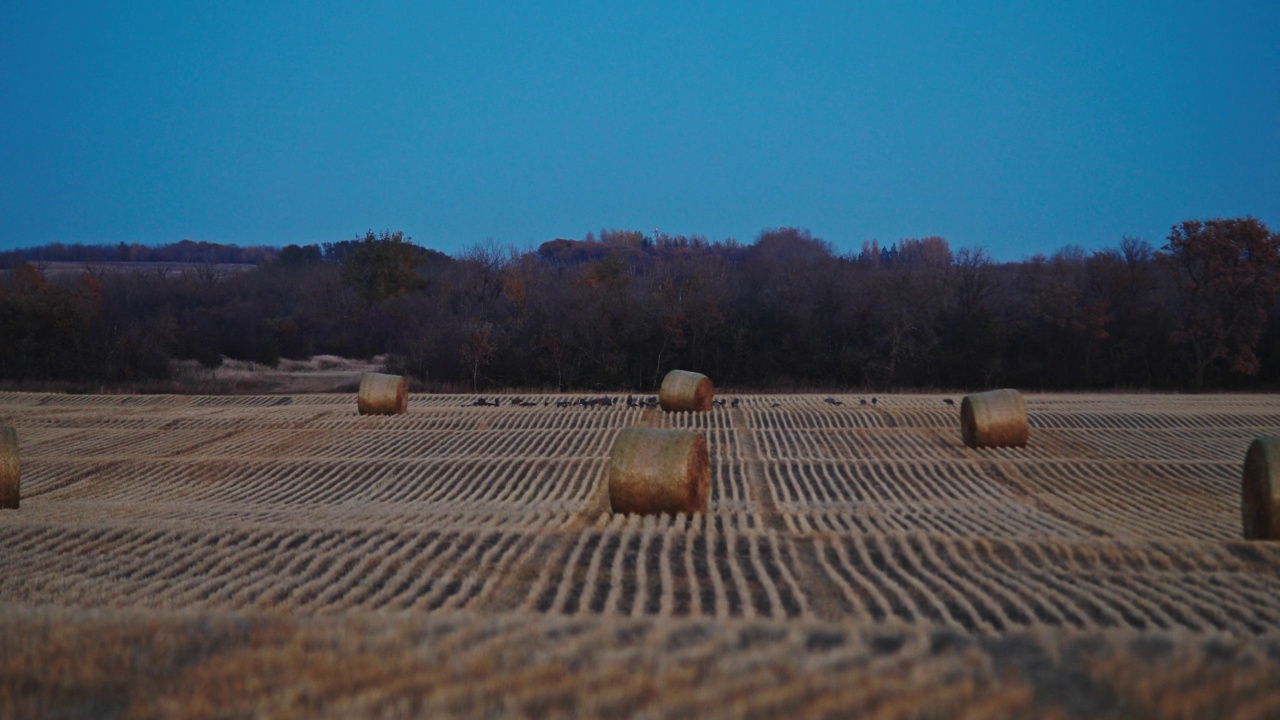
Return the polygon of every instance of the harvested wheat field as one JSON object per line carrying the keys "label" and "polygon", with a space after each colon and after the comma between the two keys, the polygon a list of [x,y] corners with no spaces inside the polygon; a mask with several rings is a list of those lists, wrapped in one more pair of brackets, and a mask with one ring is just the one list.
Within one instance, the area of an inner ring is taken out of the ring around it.
{"label": "harvested wheat field", "polygon": [[[1255,435],[1280,433],[1280,398],[1272,396],[1027,395],[1031,437],[1026,448],[970,449],[960,439],[959,410],[936,396],[888,396],[864,407],[855,396],[730,395],[740,403],[693,415],[615,404],[556,406],[567,397],[538,396],[536,406],[475,407],[473,396],[413,395],[404,415],[358,416],[355,395],[223,397],[1,394],[0,425],[17,428],[21,449],[21,508],[0,511],[0,717],[289,717],[542,716],[978,718],[1280,717],[1280,544],[1241,540],[1240,478],[1245,452]],[[605,478],[612,441],[626,427],[689,428],[704,433],[711,461],[711,495],[706,516],[611,516]]]}

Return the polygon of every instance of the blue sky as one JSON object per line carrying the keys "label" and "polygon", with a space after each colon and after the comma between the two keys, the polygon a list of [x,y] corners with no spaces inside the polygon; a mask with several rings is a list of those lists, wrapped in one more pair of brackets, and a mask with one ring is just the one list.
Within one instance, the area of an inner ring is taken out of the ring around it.
{"label": "blue sky", "polygon": [[1273,2],[819,2],[802,4],[722,2],[417,2],[356,4],[329,2],[0,2],[0,248],[49,243],[170,242],[185,238],[246,245],[319,242],[351,238],[365,230],[402,229],[418,243],[450,252],[487,240],[524,246],[610,227],[752,240],[764,227],[802,226],[846,251],[866,241],[942,235],[955,246],[982,245],[1000,259],[1014,259],[1071,244],[1097,249],[1132,234],[1162,245],[1171,225],[1184,219],[1252,214],[1280,230],[1280,4]]}

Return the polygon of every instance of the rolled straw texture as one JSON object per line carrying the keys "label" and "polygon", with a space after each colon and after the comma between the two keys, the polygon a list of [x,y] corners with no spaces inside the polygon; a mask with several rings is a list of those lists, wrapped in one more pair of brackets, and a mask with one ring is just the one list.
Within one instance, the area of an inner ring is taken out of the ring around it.
{"label": "rolled straw texture", "polygon": [[714,390],[711,380],[703,374],[680,370],[672,370],[664,377],[659,394],[660,407],[666,412],[703,412],[711,410]]}
{"label": "rolled straw texture", "polygon": [[16,429],[10,427],[0,427],[0,509],[19,509],[20,495],[20,462],[18,441]]}
{"label": "rolled straw texture", "polygon": [[365,373],[361,379],[358,395],[358,410],[361,415],[379,415],[400,414],[406,412],[408,400],[407,380],[403,376],[374,373]]}
{"label": "rolled straw texture", "polygon": [[1015,447],[1026,447],[1029,435],[1027,412],[1023,397],[1017,390],[1003,389],[966,396],[961,403],[961,430],[964,443],[973,448]]}
{"label": "rolled straw texture", "polygon": [[1243,470],[1241,499],[1243,535],[1246,540],[1280,540],[1280,437],[1256,437],[1247,452]]}
{"label": "rolled straw texture", "polygon": [[706,439],[698,432],[645,428],[628,428],[620,431],[614,442],[610,455],[608,470],[609,499],[612,512],[643,514],[706,512],[710,493],[710,465]]}

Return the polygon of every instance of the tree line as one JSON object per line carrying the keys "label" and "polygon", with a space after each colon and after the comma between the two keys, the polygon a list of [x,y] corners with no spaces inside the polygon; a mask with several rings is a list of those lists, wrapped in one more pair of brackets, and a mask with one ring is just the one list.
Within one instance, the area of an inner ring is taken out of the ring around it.
{"label": "tree line", "polygon": [[[752,244],[616,230],[547,242],[530,252],[484,243],[454,257],[416,245],[400,232],[367,233],[350,240],[275,249],[180,243],[155,252],[155,258],[192,263],[178,272],[92,265],[108,255],[142,257],[141,246],[75,247],[84,271],[49,273],[40,263],[69,258],[68,245],[0,253],[0,379],[17,382],[58,380],[108,384],[167,378],[175,360],[194,360],[214,369],[227,357],[274,365],[282,358],[388,356],[387,369],[439,387],[652,391],[673,367],[705,372],[721,386],[758,389],[859,388],[1191,389],[1275,387],[1280,381],[1280,238],[1254,217],[1182,221],[1158,249],[1143,239],[1123,238],[1117,246],[1087,253],[1076,246],[1014,262],[996,263],[980,248],[953,249],[943,238],[906,239],[842,254],[801,228],[764,230]],[[254,267],[233,273],[218,265],[250,257]]]}
{"label": "tree line", "polygon": [[183,240],[178,242],[157,246],[147,246],[136,243],[128,244],[121,242],[116,245],[92,245],[55,243],[37,247],[16,249],[0,253],[0,268],[12,267],[24,263],[121,263],[128,262],[151,263],[198,263],[254,265],[277,258],[277,248],[260,246],[242,247],[232,244],[221,244],[202,241]]}

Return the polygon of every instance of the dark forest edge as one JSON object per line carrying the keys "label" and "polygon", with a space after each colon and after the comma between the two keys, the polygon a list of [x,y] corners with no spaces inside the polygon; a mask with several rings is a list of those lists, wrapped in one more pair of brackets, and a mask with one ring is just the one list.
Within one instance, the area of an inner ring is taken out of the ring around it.
{"label": "dark forest edge", "polygon": [[793,227],[763,231],[752,245],[609,229],[581,240],[556,239],[526,253],[494,244],[475,246],[455,257],[418,246],[398,232],[367,233],[350,240],[277,249],[185,241],[162,247],[54,245],[0,253],[0,379],[6,387],[142,387],[171,379],[176,361],[193,360],[212,370],[228,358],[276,366],[282,358],[388,356],[386,370],[410,375],[422,387],[652,391],[669,369],[681,368],[704,372],[725,388],[787,390],[800,388],[969,389],[1009,386],[1032,390],[1139,389],[1166,390],[1259,390],[1280,387],[1280,238],[1255,217],[1179,222],[1159,250],[1143,239],[1123,238],[1116,247],[1089,252],[1074,247],[1016,262],[996,263],[980,248],[952,249],[943,238],[905,239],[884,248],[871,241],[857,253],[836,254],[829,243]]}

